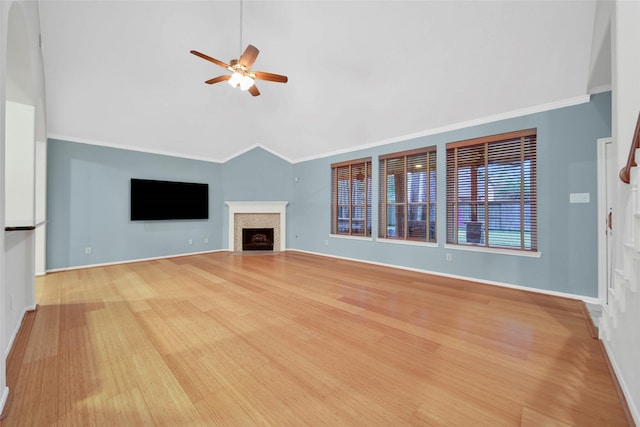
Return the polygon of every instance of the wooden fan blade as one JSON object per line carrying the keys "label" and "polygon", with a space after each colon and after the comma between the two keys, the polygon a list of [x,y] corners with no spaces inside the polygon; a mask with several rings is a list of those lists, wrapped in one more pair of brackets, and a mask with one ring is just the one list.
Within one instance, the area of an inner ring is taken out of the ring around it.
{"label": "wooden fan blade", "polygon": [[249,44],[242,55],[239,60],[240,65],[244,66],[248,70],[252,66],[256,59],[260,51],[255,47],[253,45]]}
{"label": "wooden fan blade", "polygon": [[249,94],[250,92],[252,96],[259,96],[260,94],[260,93],[256,85],[254,83],[248,90]]}
{"label": "wooden fan blade", "polygon": [[204,54],[194,50],[191,50],[190,53],[191,53],[215,64],[221,66],[219,67],[228,68],[228,64]]}
{"label": "wooden fan blade", "polygon": [[212,84],[217,83],[223,81],[229,80],[231,77],[232,76],[228,74],[226,75],[222,75],[209,80],[205,81],[206,84]]}
{"label": "wooden fan blade", "polygon": [[280,75],[271,73],[263,72],[256,71],[251,74],[255,74],[255,78],[261,80],[276,82],[283,83],[287,83],[288,79],[287,76]]}

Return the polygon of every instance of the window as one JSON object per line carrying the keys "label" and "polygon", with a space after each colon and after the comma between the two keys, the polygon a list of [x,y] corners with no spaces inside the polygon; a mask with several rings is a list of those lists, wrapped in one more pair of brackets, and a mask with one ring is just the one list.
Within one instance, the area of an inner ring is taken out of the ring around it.
{"label": "window", "polygon": [[536,129],[520,131],[447,144],[447,243],[529,251],[537,251],[536,146]]}
{"label": "window", "polygon": [[371,218],[372,212],[371,208],[372,194],[372,167],[371,158],[332,164],[332,211],[331,216],[332,220],[331,233],[333,234],[363,236],[371,236]]}
{"label": "window", "polygon": [[404,152],[391,154],[380,157],[380,193],[379,236],[383,238],[432,242],[436,242],[436,147],[430,147]]}

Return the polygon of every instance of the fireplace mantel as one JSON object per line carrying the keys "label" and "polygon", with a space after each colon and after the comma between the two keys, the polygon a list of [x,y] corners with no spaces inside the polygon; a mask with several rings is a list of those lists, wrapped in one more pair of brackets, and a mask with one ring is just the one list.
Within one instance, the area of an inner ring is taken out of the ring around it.
{"label": "fireplace mantel", "polygon": [[287,201],[226,201],[225,204],[229,207],[228,222],[229,237],[228,244],[230,251],[234,251],[238,248],[235,248],[235,214],[279,214],[280,224],[280,245],[274,250],[284,251],[286,247],[286,211]]}

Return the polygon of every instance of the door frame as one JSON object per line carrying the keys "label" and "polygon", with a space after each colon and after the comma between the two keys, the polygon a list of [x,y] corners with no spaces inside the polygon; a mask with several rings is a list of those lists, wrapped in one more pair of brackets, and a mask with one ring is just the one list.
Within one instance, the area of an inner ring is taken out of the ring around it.
{"label": "door frame", "polygon": [[[617,177],[617,172],[615,168],[616,162],[616,146],[615,141],[610,137],[597,139],[597,205],[598,261],[598,300],[603,308],[608,308],[609,302],[609,290],[612,285],[614,268],[612,263],[613,259],[611,242],[608,235],[608,216],[614,205],[615,191],[614,185]],[[614,223],[612,230],[616,227]]]}

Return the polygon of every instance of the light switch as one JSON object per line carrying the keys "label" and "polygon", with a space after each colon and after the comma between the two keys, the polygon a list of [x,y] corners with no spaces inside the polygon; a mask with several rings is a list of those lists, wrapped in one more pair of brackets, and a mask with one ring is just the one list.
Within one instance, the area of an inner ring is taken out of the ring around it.
{"label": "light switch", "polygon": [[570,203],[590,203],[590,193],[570,193]]}

